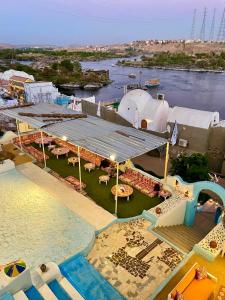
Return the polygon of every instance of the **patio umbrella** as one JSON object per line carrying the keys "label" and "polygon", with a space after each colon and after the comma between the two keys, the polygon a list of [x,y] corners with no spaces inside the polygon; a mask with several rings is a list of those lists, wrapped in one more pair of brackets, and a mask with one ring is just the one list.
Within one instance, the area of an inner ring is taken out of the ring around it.
{"label": "patio umbrella", "polygon": [[15,277],[19,275],[21,273],[26,269],[26,265],[24,261],[22,260],[18,260],[16,261],[11,263],[6,266],[5,265],[4,271],[7,276],[11,277]]}

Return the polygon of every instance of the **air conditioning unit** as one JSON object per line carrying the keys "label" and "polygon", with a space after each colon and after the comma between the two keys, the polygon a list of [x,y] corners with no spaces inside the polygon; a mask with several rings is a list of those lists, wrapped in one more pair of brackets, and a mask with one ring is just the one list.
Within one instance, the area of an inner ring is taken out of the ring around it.
{"label": "air conditioning unit", "polygon": [[157,93],[157,100],[165,100],[165,94]]}
{"label": "air conditioning unit", "polygon": [[179,139],[179,143],[178,143],[180,147],[182,147],[186,148],[188,145],[188,141],[184,139]]}

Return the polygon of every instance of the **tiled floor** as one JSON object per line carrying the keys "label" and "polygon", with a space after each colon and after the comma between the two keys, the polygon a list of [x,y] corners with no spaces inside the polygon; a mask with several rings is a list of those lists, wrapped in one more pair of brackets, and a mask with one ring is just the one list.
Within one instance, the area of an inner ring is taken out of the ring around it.
{"label": "tiled floor", "polygon": [[88,257],[89,262],[127,299],[145,299],[153,293],[154,291],[182,260],[183,255],[166,243],[159,239],[146,229],[151,225],[146,219],[139,219],[137,220],[115,224],[110,227],[99,235],[93,248]]}

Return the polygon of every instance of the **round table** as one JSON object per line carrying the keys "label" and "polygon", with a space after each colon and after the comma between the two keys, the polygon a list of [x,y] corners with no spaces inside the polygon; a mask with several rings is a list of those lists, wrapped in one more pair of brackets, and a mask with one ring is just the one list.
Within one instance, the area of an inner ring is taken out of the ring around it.
{"label": "round table", "polygon": [[95,164],[91,163],[87,163],[84,165],[84,169],[89,171],[89,172],[95,169]]}
{"label": "round table", "polygon": [[68,159],[68,165],[71,164],[72,164],[74,167],[77,162],[78,164],[78,157],[71,157],[69,158]]}
{"label": "round table", "polygon": [[[54,138],[52,137],[43,137],[43,143],[44,145],[48,144],[52,144],[50,143],[53,142]],[[40,145],[38,146],[41,147],[42,143],[42,138],[37,138],[36,140],[35,138],[35,143]]]}
{"label": "round table", "polygon": [[[117,196],[122,198],[126,197],[127,199],[128,202],[129,200],[129,196],[133,194],[133,188],[131,186],[124,184],[118,184]],[[115,197],[115,201],[116,199],[116,193],[117,185],[114,185],[111,190],[112,193]]]}
{"label": "round table", "polygon": [[58,147],[60,148],[56,148],[51,151],[52,153],[52,154],[56,155],[57,159],[59,159],[57,158],[61,155],[68,155],[68,154],[70,150],[68,148],[62,147]]}
{"label": "round table", "polygon": [[104,183],[107,185],[107,184],[110,179],[111,178],[107,175],[103,175],[99,176],[99,183],[103,182]]}

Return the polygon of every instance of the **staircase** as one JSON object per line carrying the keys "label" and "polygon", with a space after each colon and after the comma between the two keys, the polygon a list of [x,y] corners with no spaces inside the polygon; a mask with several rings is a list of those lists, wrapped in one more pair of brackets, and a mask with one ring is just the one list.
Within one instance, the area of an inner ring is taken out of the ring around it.
{"label": "staircase", "polygon": [[156,227],[154,230],[157,234],[161,236],[170,242],[184,252],[187,253],[191,251],[194,245],[204,238],[205,234],[205,233],[201,232],[197,226],[192,227],[188,227],[184,225],[174,225],[176,226],[160,227]]}

